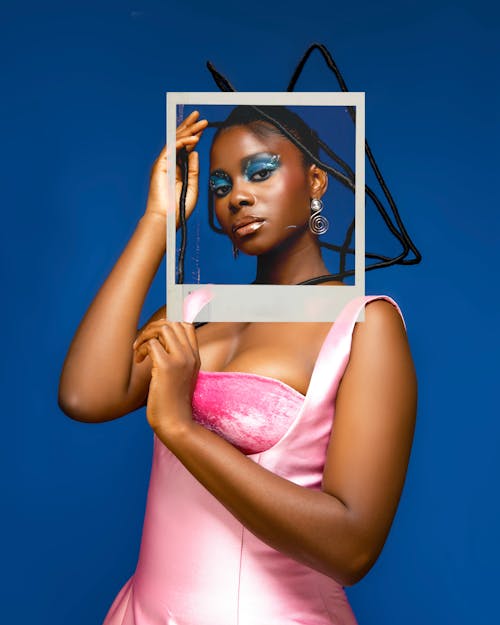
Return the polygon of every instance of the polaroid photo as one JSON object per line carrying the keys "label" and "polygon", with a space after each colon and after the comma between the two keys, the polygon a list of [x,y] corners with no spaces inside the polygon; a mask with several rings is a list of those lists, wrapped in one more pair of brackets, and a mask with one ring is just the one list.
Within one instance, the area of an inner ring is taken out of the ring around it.
{"label": "polaroid photo", "polygon": [[[182,321],[184,300],[193,292],[202,289],[210,291],[210,300],[196,316],[196,321],[284,321],[334,321],[350,299],[365,295],[365,124],[364,93],[231,92],[227,93],[167,93],[168,198],[167,231],[167,301],[168,319]],[[199,156],[198,195],[195,207],[186,220],[184,231],[177,223],[182,173],[179,165],[182,156],[174,150],[177,126],[194,111],[209,122],[195,148]],[[274,283],[274,269],[286,262],[295,267],[308,267],[310,247],[297,243],[307,228],[317,242],[324,273],[333,283],[301,284],[308,278],[319,277],[306,275],[299,282],[283,283],[283,271]],[[324,174],[326,188],[320,198],[304,197],[303,175],[297,163],[304,165],[305,171],[313,162]]]}

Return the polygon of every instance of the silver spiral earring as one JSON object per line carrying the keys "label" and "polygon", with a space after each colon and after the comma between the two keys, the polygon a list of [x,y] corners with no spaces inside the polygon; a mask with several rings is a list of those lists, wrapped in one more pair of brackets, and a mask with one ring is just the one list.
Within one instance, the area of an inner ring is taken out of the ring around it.
{"label": "silver spiral earring", "polygon": [[237,259],[239,254],[239,249],[235,246],[234,242],[232,246],[233,253],[233,257],[235,260]]}
{"label": "silver spiral earring", "polygon": [[310,205],[311,211],[311,215],[309,219],[309,227],[312,233],[316,235],[321,235],[327,232],[329,227],[329,223],[326,217],[320,214],[324,207],[323,202],[319,199],[312,199]]}

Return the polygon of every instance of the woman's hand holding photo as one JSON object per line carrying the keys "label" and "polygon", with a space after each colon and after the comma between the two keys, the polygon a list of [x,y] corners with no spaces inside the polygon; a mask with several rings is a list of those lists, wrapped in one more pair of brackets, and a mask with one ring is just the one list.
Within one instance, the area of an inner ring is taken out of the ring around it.
{"label": "woman's hand holding photo", "polygon": [[149,424],[155,433],[159,435],[165,444],[174,433],[181,431],[192,422],[192,412],[191,403],[200,363],[197,339],[194,326],[187,323],[169,322],[165,319],[159,319],[148,324],[133,343],[136,363],[142,362],[148,354],[151,359],[152,366],[146,413]]}
{"label": "woman's hand holding photo", "polygon": [[[198,198],[199,154],[194,150],[200,139],[204,130],[208,124],[206,119],[199,120],[199,111],[193,111],[176,129],[176,152],[184,147],[188,154],[188,182],[186,200],[186,219],[190,216],[194,209]],[[146,214],[159,214],[166,217],[168,192],[167,173],[171,157],[168,147],[165,146],[154,163],[151,171],[149,191],[146,209]],[[176,163],[176,227],[179,227],[179,207],[182,184],[182,174],[180,166]]]}

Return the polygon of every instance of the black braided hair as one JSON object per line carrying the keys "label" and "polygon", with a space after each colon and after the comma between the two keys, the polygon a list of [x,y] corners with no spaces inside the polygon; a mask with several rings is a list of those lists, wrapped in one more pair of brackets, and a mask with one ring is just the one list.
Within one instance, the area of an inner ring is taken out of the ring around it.
{"label": "black braided hair", "polygon": [[[296,114],[281,106],[237,106],[224,122],[213,122],[208,125],[219,128],[215,136],[225,128],[236,125],[249,125],[254,132],[270,132],[260,122],[267,122],[276,128],[277,132],[289,139],[302,153],[306,164],[313,163],[330,174],[342,184],[354,192],[355,188],[355,175],[351,168]],[[391,217],[376,194],[370,187],[366,186],[366,193],[374,203],[392,235],[400,242],[403,248],[402,253],[393,258],[378,254],[366,252],[364,257],[375,259],[379,261],[366,266],[366,271],[398,264],[406,265],[419,263],[422,257],[406,231],[396,205],[374,158],[369,145],[365,141],[365,148],[368,159],[396,221],[396,226],[392,221]],[[343,244],[339,246],[323,241],[319,242],[321,246],[339,253],[340,257],[339,273],[309,279],[301,284],[315,284],[332,280],[340,280],[354,274],[354,270],[345,270],[346,255],[356,253],[351,246],[355,223],[354,218],[347,230]],[[297,66],[286,91],[293,91],[309,57],[315,49],[319,50],[328,66],[335,75],[342,91],[348,92],[346,84],[330,53],[323,44],[314,43],[306,51]],[[179,256],[177,281],[182,284],[184,271],[183,264],[187,238],[185,223],[185,195],[181,193],[180,207],[181,227],[181,244]],[[220,90],[224,92],[235,91],[231,83],[217,71],[211,62],[207,62],[207,66]],[[209,193],[209,224],[216,232],[223,233],[214,221],[213,196]],[[318,156],[321,148],[344,172],[321,161]],[[181,157],[180,163],[183,174],[183,190],[187,183],[187,160]],[[355,123],[355,107],[347,107],[351,118]],[[414,258],[406,258],[411,248]]]}
{"label": "black braided hair", "polygon": [[[211,123],[218,128],[212,140],[214,144],[218,136],[226,129],[241,125],[249,127],[250,131],[260,137],[266,137],[272,134],[284,136],[288,139],[290,133],[305,149],[301,149],[305,167],[319,160],[319,138],[316,132],[310,128],[300,116],[283,106],[264,106],[259,109],[254,106],[240,105],[235,107],[226,119],[222,122]],[[275,123],[269,123],[269,117]],[[286,129],[286,134],[281,130]]]}
{"label": "black braided hair", "polygon": [[184,262],[187,243],[187,229],[185,205],[188,182],[188,157],[186,148],[182,147],[178,152],[176,157],[182,172],[182,183],[180,199],[180,205],[182,208],[179,215],[180,221],[182,244],[179,252],[177,280],[180,285],[184,282]]}

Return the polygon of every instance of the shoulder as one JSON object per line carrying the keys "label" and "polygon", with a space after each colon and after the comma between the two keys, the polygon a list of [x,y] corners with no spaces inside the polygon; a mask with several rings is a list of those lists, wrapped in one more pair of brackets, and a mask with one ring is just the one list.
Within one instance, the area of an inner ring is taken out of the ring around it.
{"label": "shoulder", "polygon": [[392,298],[388,299],[378,298],[367,302],[365,306],[365,321],[356,323],[353,332],[350,357],[346,373],[347,377],[351,376],[359,382],[365,383],[367,378],[379,381],[382,377],[388,383],[390,379],[396,385],[401,384],[404,379],[410,385],[415,382],[415,374],[413,362],[403,317],[399,308]]}
{"label": "shoulder", "polygon": [[416,393],[416,373],[403,319],[398,307],[392,299],[377,298],[365,303],[365,321],[355,323],[352,335],[352,342],[347,364],[336,399],[341,402],[353,402],[353,397],[359,396],[360,388],[368,396],[382,400],[381,394],[385,394],[384,401],[391,402],[396,389],[403,391],[409,401]]}
{"label": "shoulder", "polygon": [[391,297],[387,295],[380,295],[376,296],[369,296],[377,299],[372,299],[366,302],[365,309],[372,323],[393,323],[404,328],[405,324],[402,311],[398,303]]}
{"label": "shoulder", "polygon": [[406,325],[400,307],[393,299],[388,296],[377,296],[377,299],[372,299],[365,302],[365,321],[355,323],[353,338],[356,336],[371,336],[372,338],[395,337],[406,340]]}

